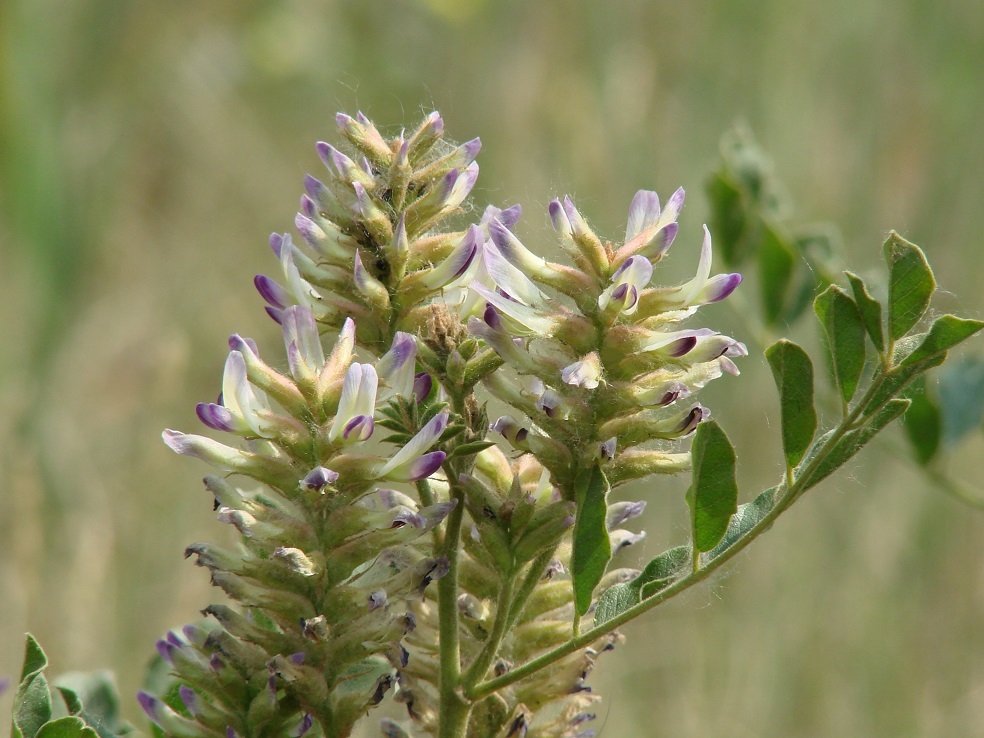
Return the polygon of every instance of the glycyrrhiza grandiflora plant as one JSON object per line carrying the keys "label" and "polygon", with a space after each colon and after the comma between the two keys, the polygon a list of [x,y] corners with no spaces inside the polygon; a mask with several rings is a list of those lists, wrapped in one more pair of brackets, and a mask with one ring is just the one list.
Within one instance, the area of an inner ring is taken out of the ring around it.
{"label": "glycyrrhiza grandiflora plant", "polygon": [[[779,388],[785,470],[777,485],[739,507],[733,446],[694,395],[711,380],[737,374],[743,343],[691,322],[701,306],[723,300],[742,282],[739,274],[712,274],[711,235],[705,227],[694,278],[677,286],[654,285],[655,269],[676,238],[684,193],[677,189],[662,206],[655,192],[639,191],[630,205],[624,240],[614,243],[596,236],[568,197],[547,208],[566,261],[549,262],[514,235],[520,208],[487,208],[475,224],[459,229],[477,172],[478,139],[457,147],[444,142],[442,118],[433,113],[411,134],[386,139],[363,115],[337,118],[349,152],[318,144],[328,174],[324,182],[308,176],[296,224],[303,246],[286,234],[270,237],[281,273],[254,280],[272,318],[281,325],[287,359],[266,360],[251,340],[232,336],[219,402],[198,405],[201,422],[237,444],[166,430],[165,440],[176,452],[201,458],[224,473],[204,479],[219,518],[242,534],[237,550],[200,542],[186,549],[235,604],[206,607],[205,620],[168,634],[157,643],[169,680],[138,698],[160,734],[186,738],[320,735],[341,738],[389,694],[405,707],[406,719],[381,721],[383,736],[576,738],[590,736],[595,696],[585,681],[598,656],[618,643],[617,627],[711,575],[764,531],[800,496],[848,460],[909,405],[901,392],[984,324],[946,314],[918,333],[936,283],[921,250],[892,233],[885,245],[889,283],[882,303],[859,277],[848,274],[849,291],[833,285],[814,301],[843,414],[834,426],[820,433],[813,401],[813,363],[801,347],[783,339],[765,352]],[[631,481],[690,471],[691,541],[658,555],[641,571],[612,564],[618,551],[644,537],[621,526],[643,511],[644,502],[621,498],[619,489]],[[39,704],[15,714],[16,735],[34,738],[45,723],[42,658],[32,641],[17,704]],[[90,730],[78,699],[73,730]],[[491,423],[485,403],[500,407]]]}

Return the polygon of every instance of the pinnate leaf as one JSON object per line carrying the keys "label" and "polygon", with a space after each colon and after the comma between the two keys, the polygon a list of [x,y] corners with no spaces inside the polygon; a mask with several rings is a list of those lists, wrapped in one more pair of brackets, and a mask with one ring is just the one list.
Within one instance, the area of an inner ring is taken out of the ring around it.
{"label": "pinnate leaf", "polygon": [[813,439],[817,426],[817,416],[814,404],[814,386],[812,362],[807,354],[799,345],[787,340],[780,340],[766,350],[765,355],[770,365],[780,396],[783,446],[786,462],[789,467],[795,467],[802,458]]}
{"label": "pinnate leaf", "polygon": [[731,517],[737,509],[736,455],[731,442],[716,421],[709,421],[698,425],[692,449],[692,483],[686,497],[690,508],[693,546],[696,552],[705,552],[714,548],[725,534]]}

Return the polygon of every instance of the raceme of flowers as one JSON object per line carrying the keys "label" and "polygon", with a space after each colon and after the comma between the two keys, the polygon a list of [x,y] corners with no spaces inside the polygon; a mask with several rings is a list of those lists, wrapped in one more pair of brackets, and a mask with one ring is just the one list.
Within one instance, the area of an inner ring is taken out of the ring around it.
{"label": "raceme of flowers", "polygon": [[[569,198],[549,203],[549,215],[568,263],[547,262],[515,235],[521,208],[487,208],[475,224],[462,227],[477,174],[478,138],[457,147],[444,141],[442,118],[433,112],[414,131],[385,138],[364,115],[336,117],[347,152],[322,142],[316,148],[327,169],[321,180],[308,175],[295,224],[301,242],[284,233],[269,238],[280,271],[254,280],[269,315],[281,326],[286,360],[265,361],[254,341],[232,335],[218,401],[198,404],[197,415],[207,428],[234,441],[165,430],[164,441],[178,453],[203,459],[224,474],[204,480],[219,519],[242,534],[237,550],[200,542],[186,549],[238,607],[211,605],[205,621],[168,634],[157,645],[174,678],[169,694],[140,693],[141,705],[164,734],[178,736],[343,736],[391,690],[410,722],[382,721],[385,736],[431,735],[439,732],[447,653],[442,618],[454,617],[462,689],[502,673],[569,639],[575,617],[570,577],[571,531],[578,514],[577,480],[598,467],[612,485],[689,468],[689,454],[677,443],[709,415],[693,397],[709,380],[739,372],[733,360],[746,354],[743,344],[708,329],[685,325],[700,306],[725,299],[741,282],[740,274],[711,274],[711,236],[705,227],[694,278],[678,287],[653,286],[654,269],[676,239],[684,192],[678,189],[662,206],[655,192],[639,191],[631,203],[624,240],[614,244],[597,237]],[[597,657],[619,639],[615,633],[468,707],[470,736],[588,737],[594,696],[584,682]],[[614,552],[643,538],[620,526],[643,512],[644,502],[611,502],[606,523]],[[594,596],[638,572],[616,567],[600,580]],[[491,395],[509,408],[490,423],[484,404]],[[435,590],[444,587],[457,605],[449,614]],[[323,334],[334,334],[332,349],[324,350]]]}

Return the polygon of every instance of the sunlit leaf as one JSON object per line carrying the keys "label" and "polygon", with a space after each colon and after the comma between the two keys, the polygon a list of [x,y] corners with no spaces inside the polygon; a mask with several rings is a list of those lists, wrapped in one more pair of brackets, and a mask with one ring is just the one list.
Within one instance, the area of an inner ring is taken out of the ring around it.
{"label": "sunlit leaf", "polygon": [[812,362],[804,350],[793,342],[781,340],[769,347],[765,353],[773,373],[780,397],[781,422],[784,456],[789,467],[796,467],[811,442],[817,428],[817,415],[814,406],[814,383]]}
{"label": "sunlit leaf", "polygon": [[984,328],[984,322],[970,319],[963,319],[948,314],[936,319],[919,345],[901,362],[900,366],[910,366],[926,360],[944,352],[963,341]]}
{"label": "sunlit leaf", "polygon": [[731,442],[716,421],[708,421],[698,426],[692,448],[692,481],[687,496],[691,514],[691,529],[694,549],[699,552],[705,552],[714,548],[725,534],[731,517],[737,510],[736,456]]}
{"label": "sunlit leaf", "polygon": [[836,285],[831,285],[814,301],[814,309],[823,329],[832,360],[832,366],[835,382],[845,404],[849,403],[855,393],[864,367],[866,355],[865,336],[865,328],[857,307],[851,297]]}
{"label": "sunlit leaf", "polygon": [[[817,466],[802,481],[802,491],[814,486],[845,464],[885,427],[905,413],[910,404],[909,399],[891,399],[879,411],[875,413],[860,427],[843,435],[826,454]],[[829,437],[828,433],[821,441]]]}
{"label": "sunlit leaf", "polygon": [[905,335],[922,317],[929,305],[931,297],[936,287],[935,278],[923,252],[918,246],[907,241],[893,231],[884,244],[884,254],[889,267],[888,329],[890,338],[895,341]]}
{"label": "sunlit leaf", "polygon": [[616,617],[638,603],[666,588],[681,575],[690,559],[690,547],[680,546],[664,552],[652,560],[636,578],[628,582],[612,586],[600,598],[594,616],[595,625],[600,625]]}
{"label": "sunlit leaf", "polygon": [[717,558],[763,520],[772,509],[775,503],[775,496],[776,488],[771,488],[759,494],[752,502],[740,505],[730,521],[724,537],[707,555],[709,559]]}

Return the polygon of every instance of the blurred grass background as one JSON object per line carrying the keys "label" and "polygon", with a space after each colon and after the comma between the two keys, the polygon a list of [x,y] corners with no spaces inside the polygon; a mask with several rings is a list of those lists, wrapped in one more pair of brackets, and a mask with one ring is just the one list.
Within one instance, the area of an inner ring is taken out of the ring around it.
{"label": "blurred grass background", "polygon": [[[242,332],[273,348],[279,341],[249,283],[255,272],[274,270],[265,235],[290,227],[304,171],[318,171],[314,140],[335,138],[334,112],[361,109],[382,125],[411,125],[432,108],[441,109],[452,137],[484,139],[477,203],[525,204],[521,233],[534,242],[548,199],[569,191],[602,233],[618,238],[634,190],[687,188],[690,195],[667,274],[692,272],[706,207],[700,186],[717,161],[717,138],[738,118],[746,120],[775,161],[803,220],[828,219],[840,225],[850,266],[860,272],[877,266],[881,239],[890,227],[925,247],[945,291],[941,306],[982,316],[984,202],[984,4],[970,0],[763,0],[521,2],[517,0],[327,1],[0,0],[0,600],[0,675],[17,673],[25,628],[38,635],[58,670],[114,668],[130,711],[154,639],[212,600],[205,573],[180,558],[185,544],[224,535],[199,484],[204,466],[174,457],[158,439],[163,426],[194,430],[194,403],[217,393],[228,333]],[[874,449],[795,508],[724,577],[626,629],[629,645],[604,660],[590,682],[604,696],[601,736],[984,736],[984,513],[956,502],[892,456]],[[744,490],[771,483],[779,471],[775,400],[765,363],[756,354],[742,362],[743,380],[723,380],[706,399],[738,444]],[[684,479],[647,488],[646,548],[625,553],[627,565],[685,540]],[[954,474],[977,482],[981,443],[974,438],[951,460]],[[743,335],[720,305],[706,310],[705,323]],[[0,717],[9,716],[10,694],[0,700]]]}

